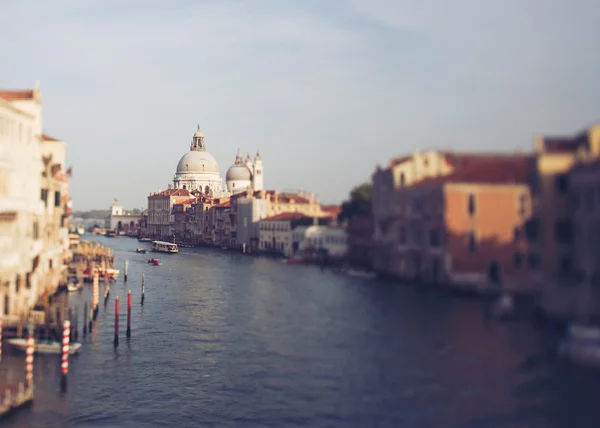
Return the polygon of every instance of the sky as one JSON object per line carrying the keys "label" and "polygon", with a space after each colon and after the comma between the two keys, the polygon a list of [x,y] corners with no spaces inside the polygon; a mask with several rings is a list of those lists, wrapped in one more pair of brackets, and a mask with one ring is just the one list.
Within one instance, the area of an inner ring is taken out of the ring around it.
{"label": "sky", "polygon": [[531,150],[535,134],[573,134],[600,119],[600,3],[595,0],[506,0],[499,2],[476,0],[126,0],[19,0],[0,3],[0,89],[31,88],[38,79],[43,93],[44,132],[67,143],[67,163],[73,167],[71,193],[75,210],[108,208],[116,196],[127,209],[146,207],[148,193],[168,188],[180,157],[186,153],[198,123],[204,133],[208,150],[218,160],[222,177],[235,159],[236,150],[253,154],[259,150],[264,163],[265,187],[281,190],[301,189],[316,192],[323,203],[340,203],[353,186],[369,180],[377,164],[385,165],[392,157],[428,149],[461,150]]}

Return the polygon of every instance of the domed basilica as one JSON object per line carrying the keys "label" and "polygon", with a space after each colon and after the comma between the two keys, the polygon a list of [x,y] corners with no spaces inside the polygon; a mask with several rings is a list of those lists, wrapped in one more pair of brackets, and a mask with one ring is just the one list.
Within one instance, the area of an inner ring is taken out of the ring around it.
{"label": "domed basilica", "polygon": [[258,152],[253,162],[249,155],[243,160],[239,149],[236,157],[235,162],[228,170],[226,174],[226,190],[224,190],[217,161],[211,154],[207,152],[203,134],[198,126],[191,143],[189,152],[182,157],[178,164],[173,182],[174,188],[179,189],[198,190],[214,198],[229,196],[247,190],[262,190],[264,182],[262,161]]}

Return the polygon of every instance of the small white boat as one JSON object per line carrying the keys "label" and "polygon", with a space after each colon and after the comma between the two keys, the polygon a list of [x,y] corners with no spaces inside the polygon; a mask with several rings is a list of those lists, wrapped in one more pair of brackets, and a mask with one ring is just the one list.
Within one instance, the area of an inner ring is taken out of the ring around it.
{"label": "small white boat", "polygon": [[558,354],[562,357],[584,366],[600,367],[600,326],[588,326],[575,324],[571,324],[568,329],[566,338],[558,345]]}
{"label": "small white boat", "polygon": [[68,292],[75,292],[80,291],[83,287],[83,285],[79,283],[78,284],[70,283],[69,283],[67,287],[68,288]]}
{"label": "small white boat", "polygon": [[507,294],[503,294],[492,304],[491,311],[493,316],[499,319],[502,319],[511,316],[515,314],[515,305],[513,297]]}
{"label": "small white boat", "polygon": [[[40,341],[34,340],[34,352],[38,354],[61,354],[62,350],[62,343],[55,341]],[[25,351],[27,347],[27,339],[18,339],[11,339],[7,340],[7,343],[22,351]],[[77,353],[81,347],[81,343],[70,343],[69,348],[69,354],[73,355]]]}
{"label": "small white boat", "polygon": [[366,278],[371,279],[376,278],[376,274],[375,273],[363,270],[359,270],[351,268],[345,268],[341,271],[345,274],[349,276],[360,278]]}

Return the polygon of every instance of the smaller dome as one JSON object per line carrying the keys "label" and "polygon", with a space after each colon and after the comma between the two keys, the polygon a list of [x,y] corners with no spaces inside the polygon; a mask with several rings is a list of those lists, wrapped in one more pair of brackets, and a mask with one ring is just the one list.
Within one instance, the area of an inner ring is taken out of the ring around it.
{"label": "smaller dome", "polygon": [[242,164],[235,164],[229,168],[226,174],[226,181],[240,180],[244,180],[251,181],[252,177],[252,174],[250,170],[246,165]]}

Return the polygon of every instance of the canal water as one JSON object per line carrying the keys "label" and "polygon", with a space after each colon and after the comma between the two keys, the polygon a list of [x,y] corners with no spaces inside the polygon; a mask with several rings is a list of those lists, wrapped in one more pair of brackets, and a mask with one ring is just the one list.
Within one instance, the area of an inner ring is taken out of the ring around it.
{"label": "canal water", "polygon": [[[102,306],[92,334],[83,340],[82,354],[71,358],[68,394],[59,394],[59,357],[39,356],[35,363],[36,395],[34,405],[2,422],[7,427],[473,427],[600,427],[600,374],[545,357],[544,332],[526,323],[485,323],[481,304],[476,301],[420,292],[397,283],[347,277],[314,267],[299,266],[212,249],[182,249],[178,255],[161,255],[161,266],[148,266],[149,254],[135,254],[135,248],[144,245],[128,238],[96,239],[115,248],[119,269],[129,259],[129,281],[125,284],[122,276],[111,288],[109,306]],[[121,334],[118,349],[113,348],[114,296],[121,297]],[[132,339],[125,338],[126,290],[133,290]],[[91,285],[70,300],[83,316],[83,300],[91,298]],[[23,356],[7,350],[0,366],[20,366]],[[140,304],[141,274],[145,272],[146,298],[143,308]]]}

